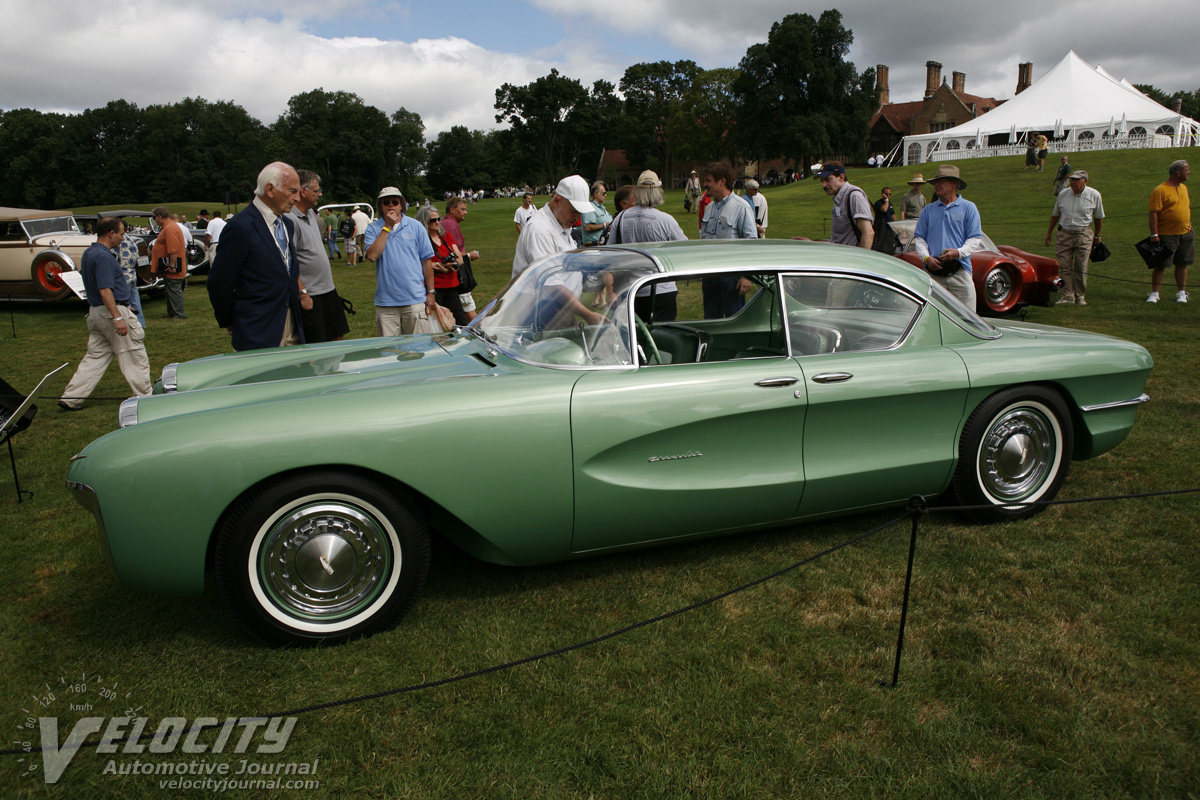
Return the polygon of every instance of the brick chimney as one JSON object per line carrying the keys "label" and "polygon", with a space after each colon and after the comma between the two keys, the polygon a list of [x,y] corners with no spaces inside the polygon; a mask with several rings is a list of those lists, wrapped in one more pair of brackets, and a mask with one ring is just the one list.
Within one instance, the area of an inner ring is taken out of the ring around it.
{"label": "brick chimney", "polygon": [[926,88],[924,97],[929,98],[936,92],[941,83],[941,72],[942,64],[935,61],[926,61],[927,73],[927,77]]}
{"label": "brick chimney", "polygon": [[1182,109],[1182,98],[1176,98],[1173,103],[1172,109],[1174,113],[1181,113]]}
{"label": "brick chimney", "polygon": [[880,104],[886,104],[890,103],[889,79],[889,70],[887,65],[879,64],[876,68],[876,87],[878,94]]}
{"label": "brick chimney", "polygon": [[1032,85],[1032,70],[1033,66],[1032,62],[1025,62],[1018,65],[1018,80],[1016,88],[1016,94],[1019,94]]}
{"label": "brick chimney", "polygon": [[957,71],[952,72],[952,90],[957,94],[961,94],[965,93],[965,73]]}

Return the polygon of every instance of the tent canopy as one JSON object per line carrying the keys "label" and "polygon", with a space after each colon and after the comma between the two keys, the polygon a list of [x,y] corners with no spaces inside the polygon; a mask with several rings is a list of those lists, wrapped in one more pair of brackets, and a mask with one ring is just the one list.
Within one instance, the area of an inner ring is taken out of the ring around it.
{"label": "tent canopy", "polygon": [[1061,129],[1065,138],[1099,138],[1108,132],[1113,121],[1126,120],[1129,134],[1142,135],[1168,133],[1174,137],[1200,132],[1200,124],[1157,103],[1125,81],[1115,79],[1100,67],[1092,67],[1071,51],[1055,66],[1020,94],[995,109],[954,128],[939,132],[905,137],[903,145],[906,153],[914,143],[919,143],[924,154],[932,143],[953,143],[952,148],[986,146],[986,137],[996,135],[1011,135],[1015,131],[1018,139],[1031,131],[1048,133]]}

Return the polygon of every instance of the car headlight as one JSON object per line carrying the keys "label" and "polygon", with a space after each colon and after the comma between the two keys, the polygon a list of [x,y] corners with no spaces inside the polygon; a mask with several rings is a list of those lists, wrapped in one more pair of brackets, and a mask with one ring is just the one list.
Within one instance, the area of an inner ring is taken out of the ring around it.
{"label": "car headlight", "polygon": [[163,391],[168,393],[177,391],[177,374],[178,362],[166,365],[163,369],[161,378]]}
{"label": "car headlight", "polygon": [[139,398],[135,397],[126,400],[121,403],[118,416],[119,428],[125,428],[137,424],[137,413]]}

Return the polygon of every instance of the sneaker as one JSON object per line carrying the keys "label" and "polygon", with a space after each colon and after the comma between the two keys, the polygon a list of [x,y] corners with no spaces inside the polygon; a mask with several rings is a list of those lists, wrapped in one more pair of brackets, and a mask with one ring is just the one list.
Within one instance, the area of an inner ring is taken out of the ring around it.
{"label": "sneaker", "polygon": [[1064,304],[1069,305],[1075,302],[1073,299],[1066,298],[1064,297],[1057,301],[1055,305],[1062,305]]}
{"label": "sneaker", "polygon": [[1149,293],[1146,303],[1158,303],[1160,298],[1159,297],[1159,292],[1154,291],[1154,292]]}
{"label": "sneaker", "polygon": [[1075,299],[1075,305],[1086,306],[1087,304],[1084,297],[1080,296]]}
{"label": "sneaker", "polygon": [[1176,299],[1176,303],[1187,303],[1188,301],[1189,293],[1185,291],[1181,290],[1177,292]]}

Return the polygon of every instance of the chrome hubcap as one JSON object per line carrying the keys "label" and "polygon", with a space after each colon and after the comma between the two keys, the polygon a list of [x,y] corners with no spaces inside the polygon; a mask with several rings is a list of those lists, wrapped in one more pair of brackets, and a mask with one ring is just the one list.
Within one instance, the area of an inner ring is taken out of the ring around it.
{"label": "chrome hubcap", "polygon": [[360,508],[341,502],[318,502],[300,506],[276,520],[263,538],[259,553],[258,569],[263,585],[275,603],[287,613],[304,618],[328,620],[354,614],[371,603],[379,593],[389,572],[391,559],[387,533],[380,521]]}
{"label": "chrome hubcap", "polygon": [[1052,423],[1042,414],[1030,408],[1015,408],[1006,412],[995,421],[982,442],[979,458],[979,472],[982,484],[987,493],[1001,501],[1016,502],[1028,498],[1043,486],[1057,457],[1057,440]]}
{"label": "chrome hubcap", "polygon": [[992,271],[985,280],[985,291],[988,301],[995,304],[1006,302],[1013,290],[1012,278],[1007,269],[1000,268]]}

